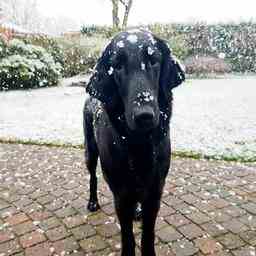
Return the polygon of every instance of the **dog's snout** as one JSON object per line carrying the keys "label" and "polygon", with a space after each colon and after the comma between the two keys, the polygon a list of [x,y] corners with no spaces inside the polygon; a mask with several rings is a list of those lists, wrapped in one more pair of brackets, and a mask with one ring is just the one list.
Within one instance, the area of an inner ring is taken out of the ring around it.
{"label": "dog's snout", "polygon": [[154,114],[153,109],[149,108],[151,109],[148,109],[142,110],[136,113],[134,117],[136,125],[138,125],[140,127],[147,127],[148,125],[151,126],[153,124],[154,120]]}

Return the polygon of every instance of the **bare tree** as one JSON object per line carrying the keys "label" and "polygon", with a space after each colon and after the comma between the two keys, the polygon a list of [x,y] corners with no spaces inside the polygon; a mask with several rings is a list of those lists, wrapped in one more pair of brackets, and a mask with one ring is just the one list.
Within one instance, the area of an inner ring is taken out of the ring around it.
{"label": "bare tree", "polygon": [[3,16],[3,20],[9,22],[11,22],[17,25],[19,25],[26,29],[34,31],[38,31],[40,27],[41,18],[42,18],[39,13],[38,8],[37,0],[1,0],[2,2]]}
{"label": "bare tree", "polygon": [[123,4],[125,9],[124,14],[122,26],[122,28],[126,28],[127,27],[129,14],[132,6],[133,0],[127,0],[129,1],[124,0],[121,0],[119,1]]}
{"label": "bare tree", "polygon": [[119,27],[120,20],[118,15],[119,11],[119,0],[111,0],[112,2],[112,17],[113,27],[114,29],[118,29]]}
{"label": "bare tree", "polygon": [[133,0],[111,0],[112,4],[112,12],[113,26],[116,30],[117,29],[120,27],[119,8],[119,4],[122,4],[124,8],[124,15],[122,21],[122,28],[124,29],[127,27],[128,19],[133,2]]}

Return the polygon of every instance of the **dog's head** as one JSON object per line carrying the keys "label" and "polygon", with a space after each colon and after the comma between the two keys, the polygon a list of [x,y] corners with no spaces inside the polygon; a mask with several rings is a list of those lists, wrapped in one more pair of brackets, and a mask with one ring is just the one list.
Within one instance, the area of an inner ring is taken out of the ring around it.
{"label": "dog's head", "polygon": [[169,49],[166,43],[149,32],[144,30],[137,30],[119,33],[109,44],[104,51],[95,68],[95,72],[91,78],[87,86],[87,91],[91,96],[95,97],[111,108],[119,107],[124,109],[124,113],[128,127],[133,131],[147,131],[157,126],[159,122],[159,101],[164,100],[170,100],[172,89],[182,83],[185,79],[185,75],[183,70],[179,63],[172,57]]}

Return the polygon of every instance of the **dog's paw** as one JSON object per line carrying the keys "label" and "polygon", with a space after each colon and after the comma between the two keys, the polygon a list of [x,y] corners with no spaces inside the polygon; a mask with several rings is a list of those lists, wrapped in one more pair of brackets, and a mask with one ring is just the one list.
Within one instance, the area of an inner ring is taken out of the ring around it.
{"label": "dog's paw", "polygon": [[94,212],[98,210],[99,208],[100,210],[100,206],[98,202],[90,202],[89,200],[87,207],[87,208],[90,212]]}

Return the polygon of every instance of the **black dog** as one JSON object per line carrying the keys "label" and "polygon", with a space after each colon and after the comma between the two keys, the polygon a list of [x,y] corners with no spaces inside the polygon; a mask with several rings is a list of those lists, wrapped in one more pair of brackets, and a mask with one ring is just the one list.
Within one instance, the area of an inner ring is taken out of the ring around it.
{"label": "black dog", "polygon": [[154,243],[154,227],[160,204],[161,195],[170,163],[170,148],[169,125],[172,109],[172,89],[182,83],[185,78],[182,68],[171,55],[168,47],[164,41],[156,37],[146,30],[134,30],[118,34],[105,49],[95,68],[95,72],[88,83],[87,92],[92,96],[85,102],[84,115],[85,153],[87,167],[90,173],[90,196],[88,207],[89,211],[96,211],[99,207],[97,196],[97,185],[96,170],[97,160],[99,155],[104,176],[113,194],[116,211],[120,222],[122,239],[122,256],[135,256],[135,242],[133,232],[133,226],[134,210],[137,204],[141,203],[143,229],[141,247],[143,256],[155,256]]}

